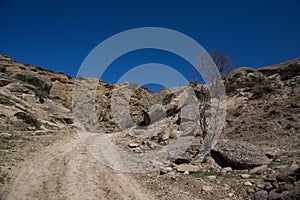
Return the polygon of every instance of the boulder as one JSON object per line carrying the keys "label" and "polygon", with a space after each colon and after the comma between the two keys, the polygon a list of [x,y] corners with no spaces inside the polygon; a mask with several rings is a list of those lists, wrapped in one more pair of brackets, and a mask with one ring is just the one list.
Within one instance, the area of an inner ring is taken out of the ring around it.
{"label": "boulder", "polygon": [[211,152],[212,156],[221,167],[229,167],[229,166],[235,169],[248,169],[270,163],[270,161],[260,149],[252,144],[247,142],[239,141],[223,140],[219,140],[215,146],[213,147]]}

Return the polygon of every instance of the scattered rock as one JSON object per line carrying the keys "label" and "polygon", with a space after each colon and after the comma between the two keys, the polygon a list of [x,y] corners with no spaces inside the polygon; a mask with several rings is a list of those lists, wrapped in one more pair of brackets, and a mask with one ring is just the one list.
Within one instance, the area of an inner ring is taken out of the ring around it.
{"label": "scattered rock", "polygon": [[138,153],[143,153],[142,149],[139,147],[135,147],[137,148],[132,148],[133,152]]}
{"label": "scattered rock", "polygon": [[278,190],[273,190],[271,191],[270,191],[268,196],[268,200],[276,200],[281,199],[281,196],[278,192]]}
{"label": "scattered rock", "polygon": [[216,179],[216,176],[210,175],[212,176],[207,176],[207,179],[214,180]]}
{"label": "scattered rock", "polygon": [[300,170],[299,165],[295,164],[291,164],[293,165],[287,167],[283,170],[280,173],[277,177],[277,180],[281,182],[286,182],[293,183],[299,180],[300,180]]}
{"label": "scattered rock", "polygon": [[[283,191],[280,195],[280,199],[284,200],[285,199],[289,199],[290,195],[290,192],[288,191]],[[299,195],[298,194],[298,196],[299,196]]]}
{"label": "scattered rock", "polygon": [[277,154],[277,153],[273,151],[269,151],[264,154],[270,159],[273,159]]}
{"label": "scattered rock", "polygon": [[230,197],[233,197],[234,195],[234,193],[228,193],[229,198]]}
{"label": "scattered rock", "polygon": [[263,189],[265,187],[265,183],[259,183],[255,185],[257,186],[256,187],[260,189]]}
{"label": "scattered rock", "polygon": [[268,192],[263,190],[256,192],[254,196],[254,199],[257,200],[267,200],[268,196]]}
{"label": "scattered rock", "polygon": [[156,104],[154,105],[150,108],[149,114],[150,120],[151,118],[151,123],[153,123],[160,120],[167,118],[165,109],[162,105]]}
{"label": "scattered rock", "polygon": [[27,129],[30,131],[35,131],[36,129],[36,127],[28,127]]}
{"label": "scattered rock", "polygon": [[269,191],[273,189],[273,185],[269,182],[265,182],[264,189],[267,191]]}
{"label": "scattered rock", "polygon": [[182,174],[186,175],[190,174],[189,171],[186,171]]}
{"label": "scattered rock", "polygon": [[206,192],[209,192],[213,190],[213,187],[211,186],[202,186],[202,190]]}
{"label": "scattered rock", "polygon": [[0,79],[0,87],[3,87],[11,83],[11,81],[6,79]]}
{"label": "scattered rock", "polygon": [[288,167],[288,165],[278,165],[280,166],[276,166],[275,169],[283,170],[284,169]]}
{"label": "scattered rock", "polygon": [[161,174],[166,174],[172,171],[174,169],[171,167],[163,167],[165,168],[161,168],[160,173]]}
{"label": "scattered rock", "polygon": [[227,184],[223,184],[223,190],[227,191],[228,190],[230,189],[230,186]]}
{"label": "scattered rock", "polygon": [[186,164],[180,164],[182,165],[177,165],[176,168],[177,171],[183,173],[187,171],[190,173],[194,173],[200,171],[200,167],[194,165]]}
{"label": "scattered rock", "polygon": [[153,149],[157,147],[157,144],[153,142],[149,141],[147,142],[148,148],[149,146],[152,150]]}
{"label": "scattered rock", "polygon": [[226,168],[222,168],[221,173],[224,174],[228,173],[233,171],[231,167],[224,167]]}
{"label": "scattered rock", "polygon": [[191,159],[190,157],[186,156],[182,156],[178,158],[175,158],[177,159],[173,162],[178,165],[186,163],[190,163]]}
{"label": "scattered rock", "polygon": [[0,132],[0,137],[2,137],[6,139],[10,139],[12,136],[12,134],[3,132],[1,134]]}
{"label": "scattered rock", "polygon": [[127,145],[131,148],[135,148],[139,147],[139,144],[137,143],[131,143]]}
{"label": "scattered rock", "polygon": [[250,175],[248,174],[240,174],[240,177],[244,179],[246,179],[250,178]]}
{"label": "scattered rock", "polygon": [[250,170],[249,173],[249,174],[253,175],[251,174],[261,174],[267,170],[268,168],[268,166],[266,165],[263,165],[256,167]]}
{"label": "scattered rock", "polygon": [[170,130],[168,129],[166,129],[161,135],[160,139],[163,141],[165,141],[169,139],[171,134]]}
{"label": "scattered rock", "polygon": [[251,188],[247,191],[248,195],[251,195],[255,193],[255,190]]}
{"label": "scattered rock", "polygon": [[243,183],[245,184],[243,185],[248,186],[252,186],[252,183],[249,181]]}

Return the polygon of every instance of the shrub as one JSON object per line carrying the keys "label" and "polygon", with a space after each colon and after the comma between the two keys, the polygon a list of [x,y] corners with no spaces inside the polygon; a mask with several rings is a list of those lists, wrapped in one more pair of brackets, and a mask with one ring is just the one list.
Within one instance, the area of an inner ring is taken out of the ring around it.
{"label": "shrub", "polygon": [[36,87],[35,88],[34,91],[37,96],[44,98],[48,97],[50,90],[51,84],[43,80],[38,77],[34,76],[21,74],[17,74],[16,77],[17,79],[32,85]]}
{"label": "shrub", "polygon": [[266,93],[270,93],[274,90],[270,84],[268,83],[262,83],[261,85],[257,85],[254,87],[253,87],[252,91],[253,93],[252,98],[256,99],[260,98]]}
{"label": "shrub", "polygon": [[300,75],[300,65],[299,65],[295,63],[296,64],[292,64],[290,65],[286,68],[282,70],[281,75],[281,79],[283,80],[287,80],[292,78],[293,77]]}
{"label": "shrub", "polygon": [[269,113],[269,115],[279,115],[281,113],[279,111],[275,110],[271,110]]}
{"label": "shrub", "polygon": [[225,84],[225,89],[226,93],[230,94],[235,92],[236,90],[236,86],[233,84]]}
{"label": "shrub", "polygon": [[36,127],[40,127],[40,124],[37,119],[33,116],[24,112],[19,112],[14,115],[15,116],[19,119],[23,120],[26,124],[32,125]]}
{"label": "shrub", "polygon": [[217,171],[213,168],[211,168],[207,171],[204,171],[191,174],[193,177],[198,178],[203,178],[209,176],[217,176],[219,175]]}
{"label": "shrub", "polygon": [[241,114],[239,109],[235,109],[230,113],[235,117],[239,117]]}
{"label": "shrub", "polygon": [[0,96],[0,104],[6,105],[11,106],[9,105],[14,105],[14,104],[11,100],[4,96]]}
{"label": "shrub", "polygon": [[254,87],[255,85],[256,84],[252,81],[247,81],[246,83],[245,81],[245,86],[248,87]]}
{"label": "shrub", "polygon": [[6,68],[4,66],[0,66],[0,71],[1,73],[5,73],[6,72]]}

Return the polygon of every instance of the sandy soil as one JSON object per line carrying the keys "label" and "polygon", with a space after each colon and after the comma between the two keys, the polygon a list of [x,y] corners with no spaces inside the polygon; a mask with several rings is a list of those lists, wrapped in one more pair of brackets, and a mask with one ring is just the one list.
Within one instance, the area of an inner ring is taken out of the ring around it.
{"label": "sandy soil", "polygon": [[13,176],[10,184],[6,186],[5,190],[9,192],[2,198],[10,200],[29,199],[27,200],[39,199],[54,199],[65,200],[70,199],[74,200],[111,199],[154,199],[152,194],[138,184],[136,179],[127,174],[118,173],[103,165],[89,154],[82,145],[78,136],[75,134],[62,141],[57,142],[38,153],[38,156],[27,159],[12,171]]}

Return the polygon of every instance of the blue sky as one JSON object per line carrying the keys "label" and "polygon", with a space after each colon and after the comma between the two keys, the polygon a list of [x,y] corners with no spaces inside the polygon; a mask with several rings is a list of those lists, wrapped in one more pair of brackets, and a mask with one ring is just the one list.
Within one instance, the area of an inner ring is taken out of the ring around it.
{"label": "blue sky", "polygon": [[[179,1],[163,0],[141,1],[136,0],[122,1],[105,0],[95,1],[60,1],[54,0],[50,1],[30,0],[25,1],[19,0],[0,0],[0,17],[1,21],[0,42],[0,54],[5,54],[22,63],[28,63],[57,71],[62,71],[72,76],[76,75],[81,64],[90,51],[101,42],[113,35],[129,29],[148,26],[169,28],[183,33],[191,37],[201,44],[205,49],[209,50],[218,48],[228,53],[235,62],[237,67],[244,66],[257,67],[274,64],[300,56],[300,28],[299,24],[300,14],[300,0],[255,1],[193,1],[189,0]],[[155,62],[174,67],[177,71],[180,67],[187,79],[193,79],[188,70],[189,64],[173,55],[160,51],[148,50],[142,50],[122,56],[111,65],[111,69],[107,70],[102,78],[109,82],[115,82],[128,70],[137,65]]]}

